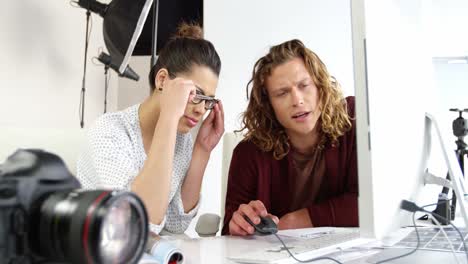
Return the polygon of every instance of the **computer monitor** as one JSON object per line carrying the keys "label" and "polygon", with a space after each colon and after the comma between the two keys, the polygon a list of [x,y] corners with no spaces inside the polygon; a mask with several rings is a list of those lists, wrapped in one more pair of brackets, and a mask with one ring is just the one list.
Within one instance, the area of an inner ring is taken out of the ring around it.
{"label": "computer monitor", "polygon": [[[435,93],[432,78],[432,60],[428,43],[425,37],[428,15],[425,1],[371,1],[357,0],[351,2],[354,72],[356,104],[356,117],[359,189],[359,223],[362,237],[381,238],[401,225],[411,224],[411,215],[400,210],[401,201],[405,199],[418,202],[418,196],[424,187],[424,178],[431,149],[431,141],[437,142],[439,138],[431,138],[431,126],[435,119],[426,117],[426,112],[436,112],[437,108],[433,97]],[[460,178],[461,173],[455,159],[455,153],[444,146],[445,156],[453,175]],[[437,199],[437,193],[434,193],[434,203]],[[460,188],[460,194],[464,191]]]}

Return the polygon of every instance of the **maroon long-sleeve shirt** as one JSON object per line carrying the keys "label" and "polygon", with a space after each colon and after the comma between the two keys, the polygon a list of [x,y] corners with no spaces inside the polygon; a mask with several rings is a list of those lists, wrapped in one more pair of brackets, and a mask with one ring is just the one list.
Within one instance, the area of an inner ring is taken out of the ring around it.
{"label": "maroon long-sleeve shirt", "polygon": [[[293,196],[290,192],[293,178],[296,174],[291,153],[280,160],[274,159],[272,152],[264,152],[250,141],[243,141],[236,146],[233,153],[229,171],[224,222],[222,233],[229,234],[229,223],[233,214],[238,208],[240,204],[247,204],[253,200],[259,200],[263,202],[268,212],[281,218],[285,214],[292,212],[291,208]],[[353,227],[358,226],[358,200],[357,157],[354,112],[355,104],[354,97],[347,97],[348,114],[352,117],[352,128],[338,139],[339,143],[333,146],[329,143],[325,146],[325,157],[326,169],[324,180],[327,184],[322,184],[314,203],[310,204],[307,208],[312,222],[315,227],[324,226]]]}

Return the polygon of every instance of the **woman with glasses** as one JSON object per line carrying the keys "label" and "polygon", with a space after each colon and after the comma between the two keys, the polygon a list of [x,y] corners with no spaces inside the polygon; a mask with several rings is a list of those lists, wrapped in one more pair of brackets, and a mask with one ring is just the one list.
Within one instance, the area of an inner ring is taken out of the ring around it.
{"label": "woman with glasses", "polygon": [[[85,188],[106,188],[130,190],[139,195],[145,203],[150,221],[150,230],[158,235],[163,229],[172,233],[182,233],[186,230],[199,207],[201,185],[205,169],[211,152],[218,143],[224,131],[224,115],[222,103],[214,98],[221,66],[220,59],[214,47],[209,41],[202,39],[202,29],[195,25],[181,24],[175,37],[170,40],[159,53],[158,61],[152,68],[149,75],[151,94],[141,103],[119,112],[105,114],[88,130],[88,146],[78,160],[77,177]],[[197,137],[194,144],[189,131],[195,126],[202,121]],[[204,121],[203,117],[208,110],[210,112]]]}

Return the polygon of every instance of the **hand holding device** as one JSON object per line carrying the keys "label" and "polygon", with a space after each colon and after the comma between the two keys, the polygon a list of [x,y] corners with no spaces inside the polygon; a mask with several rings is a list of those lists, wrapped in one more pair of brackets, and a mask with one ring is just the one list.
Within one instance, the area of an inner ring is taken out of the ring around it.
{"label": "hand holding device", "polygon": [[249,204],[241,204],[236,212],[234,212],[231,219],[229,223],[229,231],[231,235],[238,235],[242,236],[254,234],[256,229],[244,218],[248,217],[251,222],[255,225],[261,224],[261,217],[270,217],[276,225],[279,221],[278,217],[275,216],[268,213],[263,203],[259,200],[255,200],[250,202]]}
{"label": "hand holding device", "polygon": [[260,217],[260,223],[255,225],[248,217],[244,216],[245,220],[251,225],[255,228],[255,234],[258,235],[269,235],[274,234],[278,232],[278,229],[276,224],[271,217]]}

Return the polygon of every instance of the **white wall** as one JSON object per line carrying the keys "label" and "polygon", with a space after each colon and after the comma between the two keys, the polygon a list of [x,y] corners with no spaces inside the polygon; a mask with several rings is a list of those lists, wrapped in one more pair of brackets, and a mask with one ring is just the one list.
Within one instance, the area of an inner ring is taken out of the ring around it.
{"label": "white wall", "polygon": [[[68,0],[22,0],[20,1],[9,1],[7,6],[0,10],[0,61],[0,126],[31,127],[79,128],[78,107],[82,80],[85,32],[85,9],[71,7]],[[103,112],[104,90],[104,78],[102,66],[96,66],[91,63],[91,56],[97,56],[99,47],[104,47],[102,36],[102,19],[93,14],[92,34],[90,39],[86,87],[86,99],[85,126],[89,125]],[[117,103],[116,97],[117,77],[112,73],[108,95],[108,111],[116,110]]]}
{"label": "white wall", "polygon": [[148,76],[150,69],[150,56],[133,56],[130,61],[129,64],[131,67],[140,77],[138,81],[123,78],[119,78],[118,85],[118,91],[117,106],[119,110],[124,109],[132,105],[142,102],[150,93],[148,78]]}
{"label": "white wall", "polygon": [[468,34],[466,34],[466,25],[468,25],[468,1],[464,0],[431,0],[432,8],[432,18],[430,24],[431,33],[432,38],[429,44],[431,46],[434,56],[460,56],[461,54],[468,55]]}

